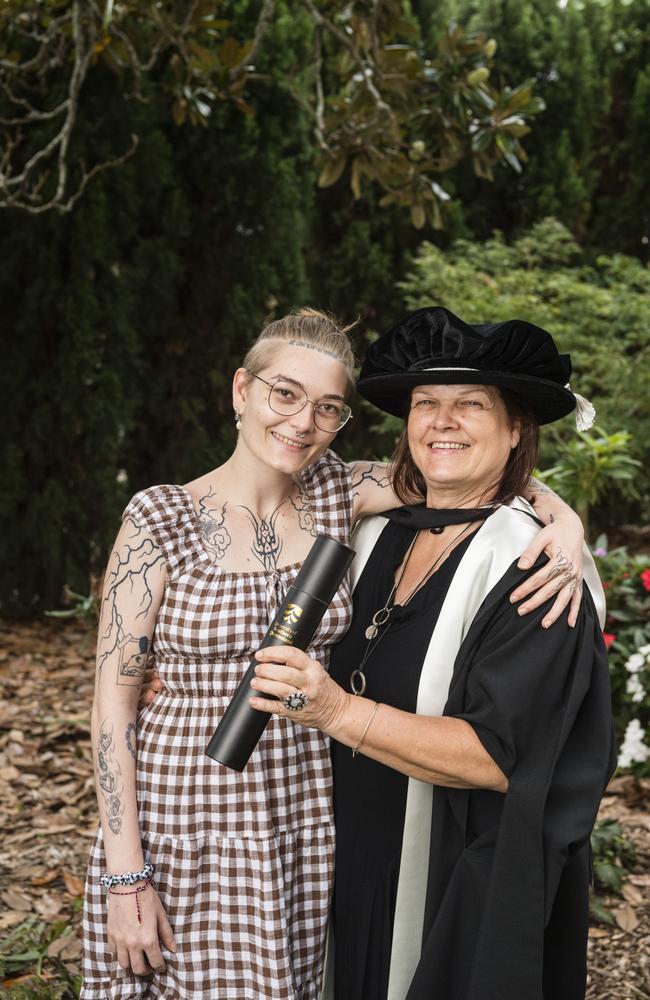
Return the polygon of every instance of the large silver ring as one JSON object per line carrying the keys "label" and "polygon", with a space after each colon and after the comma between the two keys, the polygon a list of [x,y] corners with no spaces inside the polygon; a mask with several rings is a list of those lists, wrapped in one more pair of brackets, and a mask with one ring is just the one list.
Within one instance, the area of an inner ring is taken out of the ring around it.
{"label": "large silver ring", "polygon": [[286,696],[282,702],[285,708],[292,711],[298,711],[304,709],[309,703],[309,697],[301,691],[297,691]]}

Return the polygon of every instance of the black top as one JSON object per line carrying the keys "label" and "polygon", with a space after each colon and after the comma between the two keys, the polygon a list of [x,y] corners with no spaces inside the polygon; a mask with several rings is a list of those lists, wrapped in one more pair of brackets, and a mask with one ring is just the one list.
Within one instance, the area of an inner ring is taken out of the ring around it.
{"label": "black top", "polygon": [[[337,839],[333,920],[336,943],[335,997],[347,1000],[382,1000],[387,994],[393,922],[408,782],[408,777],[361,754],[353,758],[350,748],[332,741]],[[404,607],[396,606],[391,615],[390,627],[384,626],[375,638],[364,670],[367,682],[365,698],[415,713],[422,665],[438,616],[455,571],[475,532],[470,532],[447,557],[440,567]],[[416,532],[397,523],[388,523],[367,562],[355,592],[354,615],[349,631],[334,649],[329,673],[346,690],[350,691],[350,674],[361,662],[368,643],[364,633],[375,612],[384,606],[395,580],[395,574]]]}

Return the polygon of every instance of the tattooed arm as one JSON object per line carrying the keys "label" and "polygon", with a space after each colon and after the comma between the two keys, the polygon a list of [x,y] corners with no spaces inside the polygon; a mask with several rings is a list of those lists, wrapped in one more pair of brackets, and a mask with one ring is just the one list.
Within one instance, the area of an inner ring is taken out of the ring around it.
{"label": "tattooed arm", "polygon": [[[115,874],[142,870],[144,863],[139,827],[136,788],[137,735],[136,726],[136,706],[165,584],[165,565],[162,553],[148,532],[127,518],[120,530],[109,561],[105,577],[98,638],[95,694],[91,720],[91,728],[96,787],[103,833],[107,871]],[[121,965],[139,974],[165,966],[157,939],[172,948],[173,936],[155,889],[149,887],[137,896],[143,920],[139,924],[134,899],[129,896],[108,895],[108,940]]]}
{"label": "tattooed arm", "polygon": [[555,593],[558,597],[541,624],[548,628],[569,605],[569,625],[575,625],[581,600],[584,556],[584,530],[579,517],[559,496],[542,483],[532,478],[523,494],[533,506],[538,517],[546,525],[522,554],[518,564],[520,568],[526,568],[534,563],[538,556],[543,552],[549,557],[549,563],[531,577],[520,587],[513,592],[511,599],[515,602],[527,598],[518,610],[521,615],[534,610]]}
{"label": "tattooed arm", "polygon": [[401,501],[394,494],[391,483],[387,473],[389,465],[379,462],[357,461],[348,464],[351,473],[354,502],[353,511],[353,524],[361,517],[382,512],[401,505]]}

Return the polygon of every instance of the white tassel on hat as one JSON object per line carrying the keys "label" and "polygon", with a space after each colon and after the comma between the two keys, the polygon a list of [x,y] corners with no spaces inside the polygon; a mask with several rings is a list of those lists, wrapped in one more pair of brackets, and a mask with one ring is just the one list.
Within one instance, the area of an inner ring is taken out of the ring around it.
{"label": "white tassel on hat", "polygon": [[[592,403],[580,394],[573,392],[574,397],[576,401],[576,408],[575,412],[576,426],[579,431],[584,431],[589,429],[593,426],[596,416],[596,411]],[[565,388],[572,392],[569,382],[567,383]]]}

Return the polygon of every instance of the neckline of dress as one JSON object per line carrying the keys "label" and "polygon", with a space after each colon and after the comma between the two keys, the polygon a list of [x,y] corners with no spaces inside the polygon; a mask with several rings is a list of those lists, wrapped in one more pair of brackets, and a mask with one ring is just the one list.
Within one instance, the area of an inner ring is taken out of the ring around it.
{"label": "neckline of dress", "polygon": [[199,526],[198,514],[194,505],[191,493],[184,486],[177,484],[176,488],[181,492],[188,507],[197,544],[200,550],[202,560],[221,574],[225,576],[232,576],[236,577],[247,576],[265,577],[272,580],[275,573],[278,576],[289,573],[300,568],[306,557],[281,567],[277,567],[273,570],[269,571],[263,569],[257,570],[228,570],[218,565],[210,555],[202,541]]}

